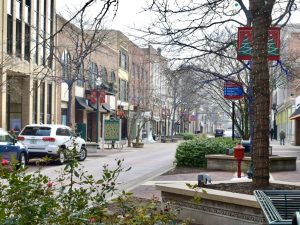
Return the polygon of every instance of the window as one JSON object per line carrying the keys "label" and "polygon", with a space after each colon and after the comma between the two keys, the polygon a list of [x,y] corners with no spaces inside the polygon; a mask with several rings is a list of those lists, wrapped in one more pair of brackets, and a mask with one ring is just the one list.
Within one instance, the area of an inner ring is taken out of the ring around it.
{"label": "window", "polygon": [[49,18],[48,23],[49,21],[48,27],[50,28],[49,31],[50,38],[49,43],[50,41],[50,46],[48,60],[48,67],[52,68],[53,64],[53,57],[54,45],[53,28],[53,24],[54,18],[53,20],[54,14],[54,0],[51,0],[49,6],[50,4],[50,8],[48,12]]}
{"label": "window", "polygon": [[33,120],[33,123],[37,123],[37,103],[38,99],[37,101],[38,91],[37,93],[38,89],[38,83],[39,82],[35,81],[33,83],[33,91],[32,89],[33,97],[33,118],[32,116]]}
{"label": "window", "polygon": [[64,51],[61,58],[62,68],[62,77],[63,81],[68,81],[66,80],[70,79],[71,73],[71,60],[70,53],[66,50],[64,50]]}
{"label": "window", "polygon": [[22,41],[22,1],[18,0],[16,2],[16,55],[17,57],[21,57]]}
{"label": "window", "polygon": [[107,70],[104,66],[101,71],[102,79],[103,82],[107,82],[108,80],[107,74]]}
{"label": "window", "polygon": [[34,26],[33,24],[34,32],[33,36],[34,48],[34,54],[35,52],[34,60],[37,65],[39,62],[39,26],[40,28],[39,21],[39,0],[34,0]]}
{"label": "window", "polygon": [[25,46],[24,59],[28,61],[30,60],[30,26],[29,24],[25,24]]}
{"label": "window", "polygon": [[49,127],[44,127],[32,126],[28,126],[22,131],[21,135],[26,136],[50,136],[51,130],[51,128]]}
{"label": "window", "polygon": [[45,103],[44,99],[45,95],[45,83],[41,83],[40,86],[40,123],[44,123],[45,109]]}
{"label": "window", "polygon": [[116,82],[116,76],[114,71],[112,71],[111,74],[111,81],[112,83]]}
{"label": "window", "polygon": [[67,108],[62,108],[61,111],[61,124],[66,125],[67,123]]}
{"label": "window", "polygon": [[124,50],[120,50],[119,55],[120,53],[119,58],[120,56],[119,62],[119,66],[123,69],[127,71],[128,71],[129,67],[128,69],[128,62],[129,60],[127,52]]}
{"label": "window", "polygon": [[98,75],[98,67],[94,62],[90,62],[89,71],[89,82],[88,80],[89,88],[91,89],[95,89],[95,82]]}
{"label": "window", "polygon": [[57,128],[56,135],[59,136],[71,136],[71,135],[70,131],[66,128]]}
{"label": "window", "polygon": [[21,57],[22,41],[22,24],[21,20],[17,19],[16,22],[16,55],[17,57]]}
{"label": "window", "polygon": [[120,79],[119,82],[120,91],[119,92],[119,99],[122,101],[128,101],[128,94],[127,81]]}
{"label": "window", "polygon": [[80,66],[78,71],[77,82],[77,86],[83,87],[84,85],[84,75],[83,77],[84,71],[84,66],[82,62],[81,61]]}
{"label": "window", "polygon": [[51,124],[52,118],[52,84],[48,84],[48,89],[47,104],[47,124]]}
{"label": "window", "polygon": [[13,32],[13,20],[12,16],[13,2],[12,0],[8,0],[7,3],[7,52],[10,56],[12,53],[12,47],[13,42],[12,38]]}

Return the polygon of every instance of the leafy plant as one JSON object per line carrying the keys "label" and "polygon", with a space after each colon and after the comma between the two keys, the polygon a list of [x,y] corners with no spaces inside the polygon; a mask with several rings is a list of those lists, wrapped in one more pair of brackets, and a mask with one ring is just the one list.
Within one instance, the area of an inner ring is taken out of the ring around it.
{"label": "leafy plant", "polygon": [[109,212],[108,206],[111,205],[108,199],[116,195],[116,181],[120,174],[130,169],[126,169],[122,168],[123,160],[116,160],[116,166],[113,170],[107,165],[103,165],[102,175],[101,179],[95,180],[92,175],[88,175],[75,157],[77,153],[74,147],[74,151],[63,150],[68,161],[57,179],[51,180],[39,170],[33,173],[26,173],[26,169],[18,170],[12,170],[5,168],[9,165],[4,161],[0,166],[1,175],[0,180],[0,224],[6,225],[49,224],[70,225],[99,224],[176,224],[176,210],[168,211],[161,211],[156,203],[150,203],[142,207],[136,206],[130,201],[131,196],[123,191],[116,200],[122,211]]}
{"label": "leafy plant", "polygon": [[175,157],[177,166],[200,167],[205,169],[207,163],[205,155],[212,154],[225,154],[227,148],[231,148],[235,146],[238,141],[236,140],[232,140],[228,138],[218,138],[214,139],[200,138],[195,139],[186,141],[182,143],[177,147]]}
{"label": "leafy plant", "polygon": [[182,135],[184,140],[193,140],[195,138],[194,134],[190,133],[183,133]]}

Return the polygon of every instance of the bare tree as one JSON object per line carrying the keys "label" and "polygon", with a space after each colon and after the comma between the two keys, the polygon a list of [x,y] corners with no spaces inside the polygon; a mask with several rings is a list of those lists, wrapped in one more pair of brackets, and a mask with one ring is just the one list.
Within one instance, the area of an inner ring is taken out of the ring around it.
{"label": "bare tree", "polygon": [[[157,18],[147,30],[143,30],[146,38],[149,39],[149,35],[152,36],[152,43],[164,45],[166,49],[172,49],[175,54],[173,58],[176,60],[182,60],[186,62],[194,62],[205,57],[235,59],[235,57],[228,49],[233,48],[235,41],[235,35],[230,35],[230,30],[234,29],[238,26],[253,26],[253,39],[254,37],[252,68],[250,76],[250,99],[249,103],[250,109],[253,109],[253,116],[250,112],[250,123],[253,128],[252,136],[253,142],[253,156],[254,170],[253,185],[259,187],[266,187],[269,183],[269,163],[268,149],[269,141],[268,137],[269,123],[268,116],[269,112],[270,96],[269,79],[270,81],[269,68],[267,60],[267,37],[269,25],[278,26],[282,26],[286,25],[290,18],[292,12],[296,10],[296,0],[282,0],[278,1],[272,0],[268,0],[264,1],[258,0],[249,1],[249,8],[244,0],[238,0],[234,2],[226,0],[200,1],[184,1],[152,0],[149,5],[148,9],[156,13]],[[212,74],[221,79],[225,78],[223,74],[210,68]],[[218,38],[223,35],[222,39]],[[241,62],[243,66],[246,64]]]}
{"label": "bare tree", "polygon": [[[61,67],[62,76],[56,76],[55,78],[62,81],[63,83],[67,84],[68,94],[67,123],[71,123],[73,116],[72,110],[74,95],[74,85],[78,82],[84,83],[89,80],[84,77],[84,64],[89,65],[91,55],[101,51],[103,44],[106,40],[109,32],[105,31],[105,22],[107,17],[111,14],[115,15],[118,4],[118,0],[108,0],[102,2],[101,7],[95,16],[91,18],[86,10],[88,6],[90,7],[93,1],[87,2],[84,7],[72,14],[71,20],[66,20],[59,16],[58,18],[60,22],[57,34],[58,38],[63,42],[61,46],[57,46],[57,48],[53,55],[56,60]],[[90,73],[94,73],[94,80],[90,81],[90,84],[94,84],[96,78],[100,75],[100,71],[93,68],[90,63],[87,70]],[[69,49],[66,53],[65,49]]]}

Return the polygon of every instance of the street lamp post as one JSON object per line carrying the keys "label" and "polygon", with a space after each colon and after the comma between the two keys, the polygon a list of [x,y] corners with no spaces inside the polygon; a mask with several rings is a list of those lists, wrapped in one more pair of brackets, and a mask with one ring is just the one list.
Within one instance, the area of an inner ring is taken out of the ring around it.
{"label": "street lamp post", "polygon": [[97,98],[97,103],[96,122],[97,120],[96,125],[96,142],[98,150],[100,148],[99,143],[99,90],[102,83],[101,78],[98,76],[95,83],[96,84]]}

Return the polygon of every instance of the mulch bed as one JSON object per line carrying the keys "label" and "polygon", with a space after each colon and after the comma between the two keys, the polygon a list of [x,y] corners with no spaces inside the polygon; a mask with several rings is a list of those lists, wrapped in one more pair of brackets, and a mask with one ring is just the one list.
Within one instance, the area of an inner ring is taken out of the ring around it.
{"label": "mulch bed", "polygon": [[[233,192],[237,193],[248,194],[253,195],[253,191],[258,189],[251,183],[253,182],[240,182],[238,183],[230,183],[210,184],[206,185],[206,188],[217,189],[217,190]],[[202,168],[184,167],[176,167],[171,170],[163,174],[164,175],[184,174],[189,173],[197,173],[206,172],[208,171]],[[263,188],[263,190],[299,190],[299,186],[287,185],[286,184],[270,183],[271,184],[267,187]]]}
{"label": "mulch bed", "polygon": [[[253,191],[256,190],[258,190],[258,188],[254,187],[254,185],[250,182],[242,182],[238,183],[230,183],[210,184],[205,187],[212,189],[217,189],[217,190],[233,192],[237,193],[253,195]],[[269,183],[271,184],[267,187],[261,189],[266,190],[299,190],[299,187],[297,186],[289,185],[274,183]]]}

